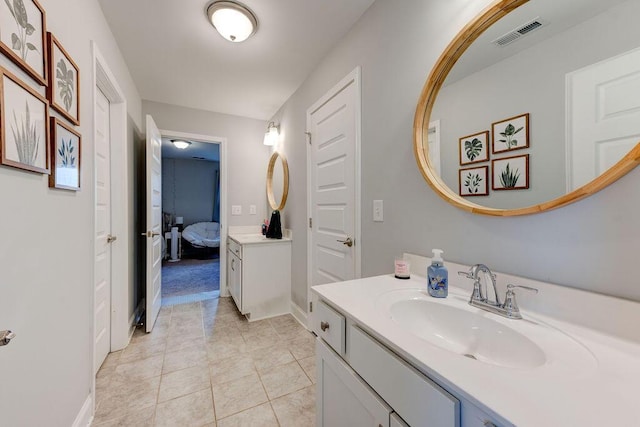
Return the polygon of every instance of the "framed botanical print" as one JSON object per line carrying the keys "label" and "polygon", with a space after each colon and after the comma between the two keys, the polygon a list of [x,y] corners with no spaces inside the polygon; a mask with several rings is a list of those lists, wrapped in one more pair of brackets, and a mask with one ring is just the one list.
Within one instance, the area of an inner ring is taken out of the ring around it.
{"label": "framed botanical print", "polygon": [[79,102],[80,98],[79,89],[79,68],[71,57],[52,33],[48,33],[49,67],[49,84],[47,88],[47,96],[53,108],[77,127],[80,123],[80,107]]}
{"label": "framed botanical print", "polygon": [[52,157],[51,174],[49,178],[49,186],[53,188],[72,190],[80,190],[81,144],[81,135],[70,126],[55,117],[50,117],[51,137],[51,149]]}
{"label": "framed botanical print", "polygon": [[489,160],[489,152],[488,148],[489,138],[489,131],[484,131],[479,133],[459,138],[459,151],[460,165],[463,165],[481,162]]}
{"label": "framed botanical print", "polygon": [[529,154],[525,155],[515,156],[492,160],[492,190],[508,190],[529,189]]}
{"label": "framed botanical print", "polygon": [[489,194],[488,187],[488,166],[482,166],[478,167],[459,169],[459,194],[464,197],[473,196],[486,196]]}
{"label": "framed botanical print", "polygon": [[494,154],[512,151],[515,150],[528,148],[530,146],[529,139],[529,113],[509,118],[492,124],[492,153]]}
{"label": "framed botanical print", "polygon": [[48,81],[47,74],[46,19],[45,11],[36,0],[6,0],[0,4],[0,51],[20,67],[31,77],[41,85],[46,86]]}
{"label": "framed botanical print", "polygon": [[48,101],[31,87],[9,72],[0,67],[0,160],[2,164],[25,170],[47,174],[49,173],[48,126]]}

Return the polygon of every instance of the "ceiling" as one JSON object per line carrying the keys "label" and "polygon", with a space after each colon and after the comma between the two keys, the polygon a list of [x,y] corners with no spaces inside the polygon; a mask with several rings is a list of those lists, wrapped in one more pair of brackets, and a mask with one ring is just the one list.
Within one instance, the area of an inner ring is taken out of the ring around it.
{"label": "ceiling", "polygon": [[162,149],[162,158],[197,160],[219,161],[220,157],[219,152],[219,144],[202,142],[191,140],[190,139],[191,145],[185,149],[179,149],[174,146],[169,138],[162,138],[161,151]]}
{"label": "ceiling", "polygon": [[208,22],[205,11],[211,0],[98,0],[130,71],[142,99],[229,114],[265,120],[270,119],[303,82],[313,69],[329,51],[349,30],[374,0],[243,0],[244,4],[250,8],[258,18],[258,30],[253,37],[242,43],[232,43],[222,38]]}

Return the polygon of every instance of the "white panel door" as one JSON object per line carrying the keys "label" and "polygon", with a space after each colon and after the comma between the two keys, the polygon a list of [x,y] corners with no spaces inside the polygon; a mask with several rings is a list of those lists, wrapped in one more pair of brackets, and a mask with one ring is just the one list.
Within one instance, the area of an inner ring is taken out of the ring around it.
{"label": "white panel door", "polygon": [[640,141],[640,48],[631,51],[567,75],[568,137],[567,169],[568,190],[573,190],[589,182],[604,172],[620,160],[632,148]]}
{"label": "white panel door", "polygon": [[311,139],[309,167],[309,189],[311,221],[310,250],[310,286],[352,279],[356,277],[356,233],[356,174],[357,166],[356,149],[358,134],[359,90],[355,76],[346,80],[326,95],[308,111],[307,121]]}
{"label": "white panel door", "polygon": [[162,224],[162,190],[161,186],[162,180],[161,157],[161,135],[152,117],[147,114],[146,119],[146,228],[146,265],[146,331],[150,333],[160,311],[161,303],[161,276],[162,242],[161,238]]}
{"label": "white panel door", "polygon": [[95,328],[94,345],[95,349],[94,368],[94,373],[98,371],[110,350],[111,330],[111,240],[111,191],[110,162],[110,105],[108,99],[100,90],[96,88],[95,123],[95,157],[96,165],[95,178],[96,182],[95,217],[95,233],[94,316]]}

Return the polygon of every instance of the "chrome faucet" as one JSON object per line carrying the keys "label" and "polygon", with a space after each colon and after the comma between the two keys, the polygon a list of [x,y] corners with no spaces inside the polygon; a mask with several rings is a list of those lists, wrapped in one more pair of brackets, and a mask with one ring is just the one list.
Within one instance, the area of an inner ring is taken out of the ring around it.
{"label": "chrome faucet", "polygon": [[[498,293],[496,283],[496,277],[486,265],[482,264],[476,264],[467,272],[461,271],[457,273],[474,281],[474,288],[468,304],[496,314],[512,319],[523,319],[516,301],[516,296],[514,288],[520,288],[537,293],[539,291],[535,288],[518,285],[508,284],[504,303],[501,303]],[[488,295],[487,285],[483,293],[482,283],[480,273],[483,273],[490,278],[494,293],[494,300],[490,301],[486,295]]]}

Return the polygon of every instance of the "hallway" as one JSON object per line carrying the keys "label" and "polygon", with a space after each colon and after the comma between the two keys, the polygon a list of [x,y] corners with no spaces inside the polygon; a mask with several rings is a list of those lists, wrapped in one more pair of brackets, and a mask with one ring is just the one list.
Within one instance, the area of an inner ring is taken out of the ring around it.
{"label": "hallway", "polygon": [[149,334],[137,329],[128,347],[121,351],[110,354],[97,374],[96,387],[96,414],[93,427],[116,426],[219,426],[313,426],[315,422],[315,343],[313,335],[307,331],[290,315],[249,323],[238,312],[231,298],[217,298],[203,301],[162,307],[153,332]]}

